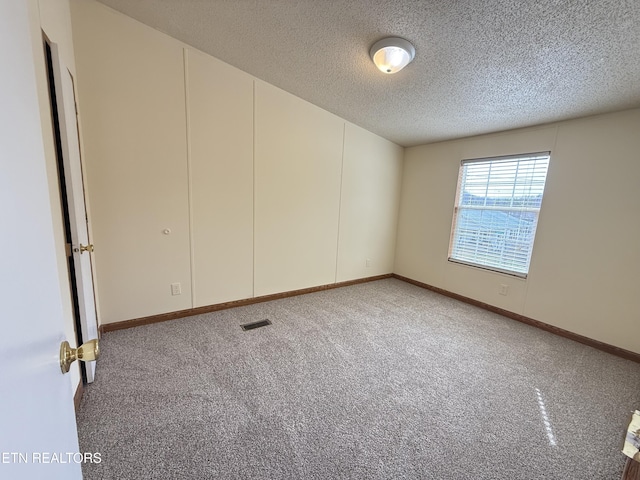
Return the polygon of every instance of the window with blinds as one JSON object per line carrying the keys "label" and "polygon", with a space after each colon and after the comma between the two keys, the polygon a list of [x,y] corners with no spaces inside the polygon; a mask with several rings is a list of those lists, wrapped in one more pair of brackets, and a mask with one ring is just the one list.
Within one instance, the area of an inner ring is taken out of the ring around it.
{"label": "window with blinds", "polygon": [[523,277],[528,273],[538,218],[542,200],[550,157],[550,152],[467,160],[462,161],[460,166],[448,260]]}

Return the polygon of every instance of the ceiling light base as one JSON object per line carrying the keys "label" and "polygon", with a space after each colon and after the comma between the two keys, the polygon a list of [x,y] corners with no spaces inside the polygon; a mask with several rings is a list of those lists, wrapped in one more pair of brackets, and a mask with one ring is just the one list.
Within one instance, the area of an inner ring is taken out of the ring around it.
{"label": "ceiling light base", "polygon": [[373,44],[370,50],[370,56],[380,71],[387,74],[391,74],[396,73],[401,70],[413,60],[415,56],[415,47],[408,41],[402,38],[396,37],[388,37],[380,40]]}

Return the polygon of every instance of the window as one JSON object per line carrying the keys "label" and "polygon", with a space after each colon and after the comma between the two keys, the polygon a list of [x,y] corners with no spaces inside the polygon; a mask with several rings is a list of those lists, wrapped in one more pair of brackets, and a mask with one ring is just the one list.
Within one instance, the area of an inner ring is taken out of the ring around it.
{"label": "window", "polygon": [[460,167],[449,253],[449,261],[466,264],[523,277],[527,276],[549,163],[550,152],[512,156],[463,160]]}

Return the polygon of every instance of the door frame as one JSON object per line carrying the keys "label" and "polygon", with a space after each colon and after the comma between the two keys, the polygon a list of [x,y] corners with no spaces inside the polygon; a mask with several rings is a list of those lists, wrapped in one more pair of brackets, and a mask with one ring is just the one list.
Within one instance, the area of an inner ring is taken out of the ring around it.
{"label": "door frame", "polygon": [[[99,336],[94,269],[91,252],[82,252],[80,244],[92,245],[86,193],[77,102],[74,77],[61,59],[57,45],[42,30],[45,66],[48,82],[48,93],[56,154],[57,172],[57,186],[60,196],[63,230],[65,237],[67,267],[76,335],[77,345]],[[81,363],[82,383],[93,383],[95,372],[95,362],[88,365]],[[65,81],[71,86],[64,90]],[[67,108],[70,101],[73,107]],[[71,152],[77,148],[76,153]]]}

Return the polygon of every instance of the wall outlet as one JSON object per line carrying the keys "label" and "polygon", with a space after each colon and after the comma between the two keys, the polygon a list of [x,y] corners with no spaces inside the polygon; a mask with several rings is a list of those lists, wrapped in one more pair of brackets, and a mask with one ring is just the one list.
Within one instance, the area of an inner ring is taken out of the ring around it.
{"label": "wall outlet", "polygon": [[366,259],[365,264],[365,265],[368,269],[371,265],[371,261],[370,259]]}
{"label": "wall outlet", "polygon": [[172,283],[171,286],[171,294],[175,296],[176,295],[181,295],[181,284],[179,283]]}
{"label": "wall outlet", "polygon": [[508,291],[509,287],[507,284],[501,284],[498,292],[500,295],[504,295],[504,296],[508,295]]}

